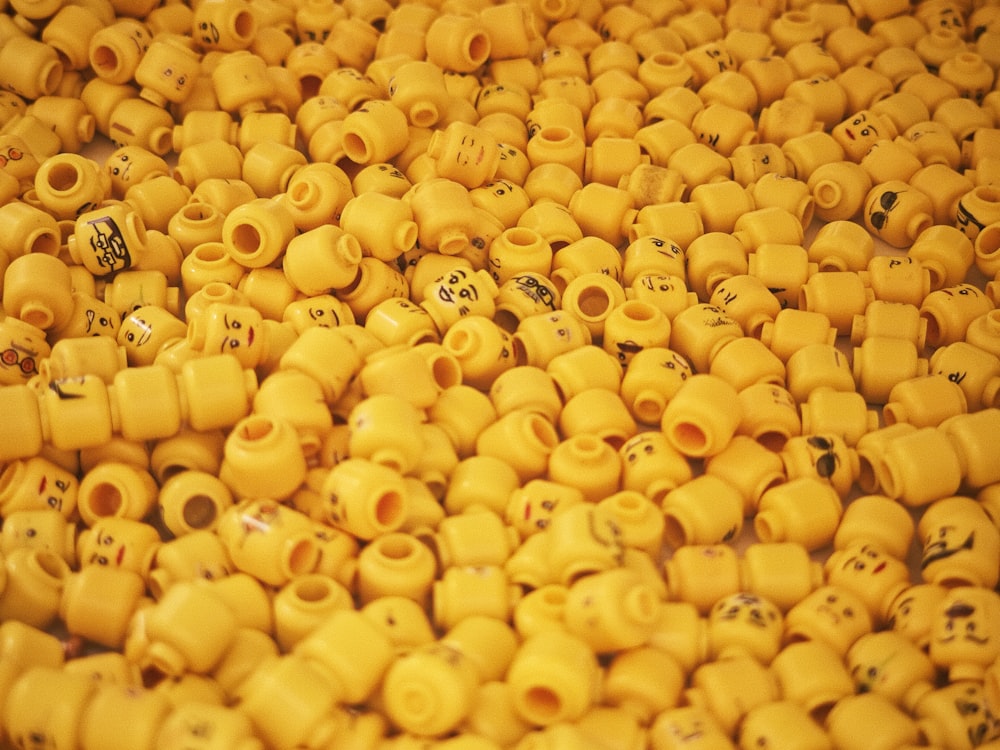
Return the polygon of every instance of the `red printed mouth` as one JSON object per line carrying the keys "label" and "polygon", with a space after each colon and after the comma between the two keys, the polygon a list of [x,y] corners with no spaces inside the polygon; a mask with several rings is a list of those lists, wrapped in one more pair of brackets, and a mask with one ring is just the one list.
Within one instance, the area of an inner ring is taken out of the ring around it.
{"label": "red printed mouth", "polygon": [[125,547],[123,544],[119,549],[116,556],[116,563],[119,567],[122,562],[125,555]]}
{"label": "red printed mouth", "polygon": [[873,574],[877,574],[881,572],[885,569],[887,563],[885,561],[881,561],[873,570]]}
{"label": "red printed mouth", "polygon": [[855,140],[855,136],[851,130],[849,129],[845,129],[845,133],[850,140]]}
{"label": "red printed mouth", "polygon": [[248,346],[252,346],[254,339],[254,330],[251,326],[248,330]]}

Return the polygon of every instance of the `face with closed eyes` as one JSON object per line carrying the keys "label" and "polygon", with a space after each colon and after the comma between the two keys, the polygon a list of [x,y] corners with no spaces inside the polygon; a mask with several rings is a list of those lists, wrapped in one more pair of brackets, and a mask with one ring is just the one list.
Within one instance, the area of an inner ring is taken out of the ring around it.
{"label": "face with closed eyes", "polygon": [[890,604],[884,599],[893,597],[899,590],[905,587],[909,580],[909,570],[907,565],[889,555],[874,545],[862,543],[856,543],[833,553],[828,559],[826,566],[827,581],[852,591],[865,601],[870,612],[876,617]]}

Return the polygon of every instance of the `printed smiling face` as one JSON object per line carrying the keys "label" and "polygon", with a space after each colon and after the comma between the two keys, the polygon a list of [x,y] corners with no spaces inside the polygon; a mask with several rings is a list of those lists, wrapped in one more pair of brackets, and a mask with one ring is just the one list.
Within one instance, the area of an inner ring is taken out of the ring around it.
{"label": "printed smiling face", "polygon": [[729,655],[748,653],[763,664],[768,664],[780,650],[783,633],[782,613],[773,603],[763,598],[747,592],[740,592],[721,599],[713,606],[708,616],[708,630],[711,650],[714,658],[725,658]]}
{"label": "printed smiling face", "polygon": [[981,506],[970,498],[955,496],[938,500],[926,509],[918,525],[918,537],[922,543],[921,576],[925,582],[948,586],[973,585],[992,587],[996,585],[1000,558],[1000,533]]}
{"label": "printed smiling face", "polygon": [[708,750],[732,748],[732,744],[725,732],[704,708],[692,706],[686,706],[670,709],[659,714],[650,729],[650,735],[652,739],[652,746],[660,750]]}

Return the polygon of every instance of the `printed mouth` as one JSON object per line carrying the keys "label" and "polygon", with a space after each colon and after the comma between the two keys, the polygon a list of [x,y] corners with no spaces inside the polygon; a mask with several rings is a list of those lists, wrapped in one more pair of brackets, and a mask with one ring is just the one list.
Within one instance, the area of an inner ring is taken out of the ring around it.
{"label": "printed mouth", "polygon": [[873,574],[877,574],[881,572],[885,569],[887,563],[885,561],[881,561],[873,570]]}
{"label": "printed mouth", "polygon": [[116,557],[116,563],[119,567],[122,562],[125,555],[125,547],[123,544],[118,550]]}
{"label": "printed mouth", "polygon": [[248,330],[248,346],[252,346],[254,339],[254,330],[251,326]]}

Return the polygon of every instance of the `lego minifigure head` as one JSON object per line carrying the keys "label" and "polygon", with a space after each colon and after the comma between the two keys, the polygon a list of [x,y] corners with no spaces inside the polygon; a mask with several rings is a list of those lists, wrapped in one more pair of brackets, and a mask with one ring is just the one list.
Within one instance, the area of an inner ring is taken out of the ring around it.
{"label": "lego minifigure head", "polygon": [[858,472],[858,461],[855,453],[848,447],[840,436],[834,434],[795,436],[786,441],[781,452],[789,476],[812,476],[829,482],[841,496],[845,496]]}
{"label": "lego minifigure head", "polygon": [[905,589],[898,595],[889,608],[887,622],[888,628],[903,635],[920,648],[926,650],[930,643],[930,635],[934,614],[947,592],[945,587],[935,584],[916,584]]}
{"label": "lego minifigure head", "polygon": [[343,325],[355,324],[354,317],[349,308],[336,298],[331,295],[320,295],[296,300],[285,307],[282,320],[291,323],[298,334],[309,327],[322,327],[333,328]]}
{"label": "lego minifigure head", "polygon": [[925,652],[902,634],[894,631],[880,631],[862,635],[847,652],[847,667],[859,693],[870,692],[882,694],[897,704],[910,703],[933,686],[936,670]]}
{"label": "lego minifigure head", "polygon": [[142,574],[147,571],[154,551],[161,541],[158,535],[150,525],[129,519],[113,517],[99,518],[89,529],[82,531],[78,538],[77,553],[81,565],[99,565],[121,568]]}
{"label": "lego minifigure head", "polygon": [[66,469],[41,456],[36,456],[26,460],[8,463],[0,473],[0,510],[5,516],[18,510],[55,509],[65,517],[70,518],[75,513],[79,486],[79,481],[75,475]]}
{"label": "lego minifigure head", "polygon": [[995,662],[1000,652],[1000,594],[992,590],[976,586],[959,586],[949,590],[938,606],[933,623],[929,648],[929,654],[934,665],[949,669],[949,678],[953,681],[961,679],[982,679],[985,669]]}
{"label": "lego minifigure head", "polygon": [[50,348],[43,330],[12,316],[0,319],[0,385],[10,385],[23,384],[37,374],[39,362],[50,355]]}
{"label": "lego minifigure head", "polygon": [[169,166],[165,160],[143,147],[131,145],[121,147],[112,152],[107,158],[104,163],[105,170],[110,177],[113,194],[118,197],[123,197],[129,188],[138,183],[157,175],[170,173]]}
{"label": "lego minifigure head", "polygon": [[880,621],[898,594],[909,585],[909,568],[904,562],[896,559],[875,545],[857,542],[831,554],[826,563],[825,570],[828,583],[842,587],[852,591],[864,600],[873,618]]}
{"label": "lego minifigure head", "polygon": [[[93,336],[105,336],[116,338],[119,325],[119,321],[113,308],[105,302],[90,295],[75,291],[73,295],[74,301],[73,317],[78,319],[82,326],[84,335]],[[71,323],[66,327],[71,327]]]}
{"label": "lego minifigure head", "polygon": [[160,350],[169,342],[176,339],[183,339],[188,332],[187,326],[179,319],[163,308],[152,306],[145,306],[134,311],[123,319],[116,336],[118,344],[125,348],[129,364],[135,366],[152,364]]}
{"label": "lego minifigure head", "polygon": [[919,190],[900,180],[890,180],[874,186],[866,196],[863,207],[863,220],[867,229],[875,235],[894,247],[903,248],[909,247],[921,232],[933,225],[933,206],[929,198]]}
{"label": "lego minifigure head", "polygon": [[531,201],[523,187],[504,179],[496,179],[470,191],[470,197],[474,205],[483,209],[502,220],[515,215],[518,217],[530,207]]}
{"label": "lego minifigure head", "polygon": [[515,84],[506,84],[494,83],[481,87],[474,103],[481,118],[491,113],[498,112],[509,112],[526,117],[531,107],[531,99],[529,93],[522,87]]}
{"label": "lego minifigure head", "polygon": [[855,113],[832,128],[831,134],[834,138],[843,148],[848,158],[853,161],[858,162],[878,140],[894,138],[897,134],[896,130],[891,123],[877,114],[867,110],[862,110]]}
{"label": "lego minifigure head", "polygon": [[783,632],[783,617],[777,606],[768,600],[748,592],[739,592],[718,600],[708,614],[708,633],[712,658],[726,658],[730,655],[748,653],[762,663],[768,664],[781,648]]}
{"label": "lego minifigure head", "polygon": [[263,320],[261,313],[251,306],[220,303],[213,303],[207,307],[203,315],[189,322],[188,337],[194,347],[207,354],[227,353],[236,357],[246,367],[251,368],[256,366],[266,354]]}
{"label": "lego minifigure head", "polygon": [[980,505],[970,498],[955,496],[937,500],[926,509],[918,525],[918,536],[923,546],[920,568],[922,577],[925,582],[947,586],[964,585],[992,586],[996,584],[998,561],[1000,557],[1000,532]]}
{"label": "lego minifigure head", "polygon": [[815,590],[788,611],[785,620],[785,642],[816,640],[824,642],[842,655],[862,635],[872,631],[872,619],[863,601],[849,589],[833,585],[825,585]]}
{"label": "lego minifigure head", "polygon": [[548,528],[554,516],[584,501],[583,493],[578,489],[544,479],[533,479],[511,494],[505,513],[506,522],[514,527],[523,538]]}
{"label": "lego minifigure head", "polygon": [[427,152],[436,160],[437,174],[454,180],[471,189],[479,186],[492,179],[496,172],[499,158],[496,139],[487,131],[479,127],[460,122],[453,122],[443,131],[436,131],[428,146]]}
{"label": "lego minifigure head", "polygon": [[366,166],[353,176],[352,185],[355,196],[367,192],[377,192],[394,197],[402,197],[412,185],[410,181],[397,167],[390,163],[374,163]]}
{"label": "lego minifigure head", "polygon": [[60,556],[72,563],[74,559],[73,551],[75,531],[75,525],[69,523],[59,510],[52,508],[30,510],[21,510],[5,514],[0,541],[0,552],[7,554],[15,549],[24,547],[46,551]]}
{"label": "lego minifigure head", "polygon": [[1000,211],[1000,191],[993,185],[980,185],[972,189],[960,199],[956,208],[955,226],[974,242],[982,230],[988,225],[994,222]]}
{"label": "lego minifigure head", "polygon": [[650,729],[652,746],[660,750],[692,750],[733,747],[731,741],[719,724],[705,708],[694,706],[683,706],[662,711],[655,719]]}
{"label": "lego minifigure head", "polygon": [[[685,458],[673,447],[661,431],[642,431],[627,440],[618,451],[622,459],[623,475],[622,483],[623,487],[641,492],[656,503],[660,503],[667,493],[691,478],[691,469]],[[680,383],[684,378],[678,378]]]}

